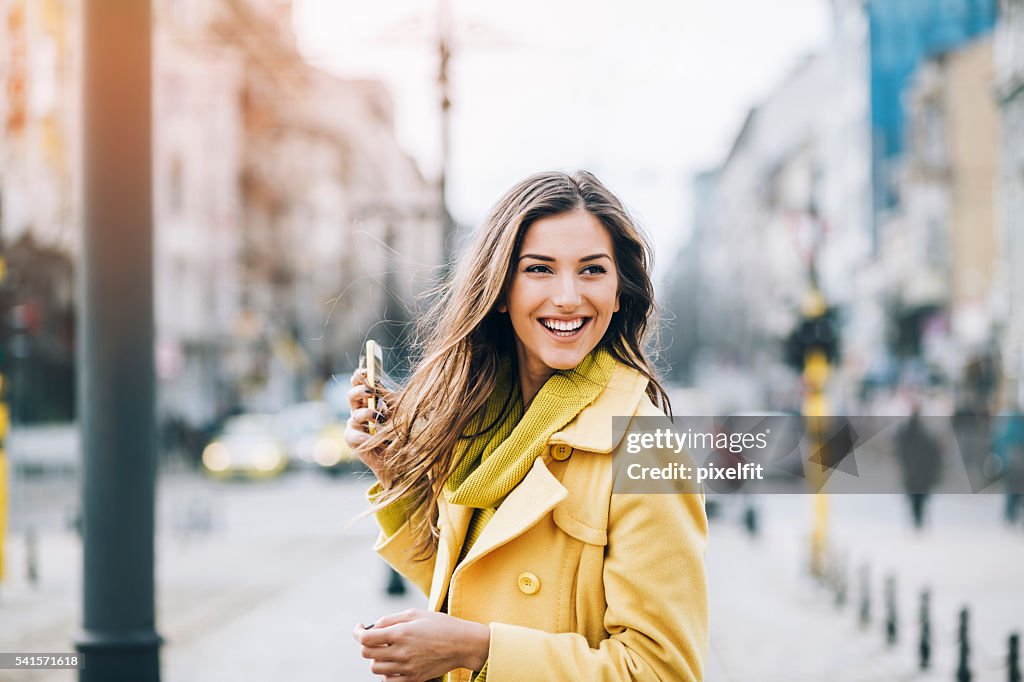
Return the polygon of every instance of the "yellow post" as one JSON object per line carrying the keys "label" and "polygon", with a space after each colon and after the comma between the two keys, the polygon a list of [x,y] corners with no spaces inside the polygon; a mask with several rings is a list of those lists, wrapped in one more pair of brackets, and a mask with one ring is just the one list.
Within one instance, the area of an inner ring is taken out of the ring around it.
{"label": "yellow post", "polygon": [[826,493],[820,492],[826,480],[824,452],[825,442],[828,432],[828,422],[830,411],[824,389],[829,373],[829,365],[825,353],[816,349],[808,352],[804,372],[805,397],[802,411],[807,425],[807,434],[810,439],[812,455],[807,464],[808,480],[815,490],[814,507],[814,518],[811,535],[811,574],[818,578],[823,578],[825,574],[825,559],[828,537],[828,499]]}

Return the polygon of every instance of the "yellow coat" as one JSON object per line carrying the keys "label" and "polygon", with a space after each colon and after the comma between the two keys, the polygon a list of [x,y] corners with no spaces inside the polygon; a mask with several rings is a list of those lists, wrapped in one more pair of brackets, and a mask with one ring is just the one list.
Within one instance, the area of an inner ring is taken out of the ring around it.
{"label": "yellow coat", "polygon": [[[702,679],[708,643],[708,602],[704,559],[707,531],[703,494],[612,494],[612,455],[623,434],[613,434],[612,416],[661,416],[645,393],[647,379],[631,368],[617,364],[607,388],[564,429],[552,435],[543,456],[537,459],[529,473],[501,504],[457,570],[453,572],[473,509],[439,500],[440,541],[435,556],[426,562],[412,562],[407,555],[412,543],[407,524],[390,536],[380,535],[374,549],[398,571],[428,595],[429,610],[439,610],[448,591],[448,614],[490,625],[487,682],[543,682],[682,681]],[[471,671],[459,670],[448,675],[453,682],[469,682]]]}

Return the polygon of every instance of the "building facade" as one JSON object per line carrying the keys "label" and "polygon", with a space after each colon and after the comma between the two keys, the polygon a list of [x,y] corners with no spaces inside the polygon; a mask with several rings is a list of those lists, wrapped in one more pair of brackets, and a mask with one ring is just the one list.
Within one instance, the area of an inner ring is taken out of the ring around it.
{"label": "building facade", "polygon": [[[699,211],[686,259],[698,269],[696,298],[699,345],[706,350],[699,363],[742,364],[766,380],[765,392],[775,392],[784,377],[796,381],[782,366],[782,344],[799,319],[802,303],[811,289],[822,291],[829,305],[850,310],[860,307],[858,270],[870,257],[870,172],[867,83],[860,74],[866,73],[866,18],[857,3],[835,3],[833,10],[834,37],[826,51],[807,57],[750,112],[721,167],[697,177],[693,190]],[[868,358],[876,338],[859,339],[852,335],[848,347],[853,358]],[[766,394],[765,399],[777,407],[793,407]]]}
{"label": "building facade", "polygon": [[999,302],[1000,317],[1004,322],[1000,335],[1002,366],[1005,379],[1004,394],[1007,402],[1016,401],[1018,405],[1024,404],[1024,3],[1019,0],[1003,0],[1000,6],[1000,17],[994,40],[995,90],[999,114],[1000,146],[997,222],[1001,257],[998,270],[1005,295]]}
{"label": "building facade", "polygon": [[882,237],[878,233],[886,211],[896,208],[898,201],[897,164],[904,150],[906,120],[902,99],[908,80],[922,62],[932,56],[952,50],[992,31],[996,16],[996,0],[869,0],[865,3],[869,24],[873,222],[876,249]]}
{"label": "building facade", "polygon": [[[160,0],[154,3],[154,269],[159,411],[163,417],[199,426],[235,409],[270,411],[316,395],[332,373],[350,372],[368,333],[387,343],[388,334],[380,334],[382,320],[405,317],[415,295],[441,260],[441,240],[436,186],[423,178],[411,157],[396,143],[390,94],[377,82],[343,79],[321,71],[302,60],[291,27],[291,2],[284,0]],[[0,0],[0,77],[5,85],[0,92],[0,238],[6,251],[28,234],[32,252],[50,248],[65,259],[69,271],[80,244],[80,59],[81,0]],[[66,313],[70,314],[73,284],[64,283]],[[27,290],[12,291],[15,306]]]}
{"label": "building facade", "polygon": [[997,232],[995,216],[995,197],[999,145],[993,85],[992,39],[987,36],[924,61],[909,80],[904,99],[906,106],[906,143],[897,178],[901,201],[886,223],[882,254],[888,285],[887,307],[897,334],[895,351],[901,356],[920,358],[959,389],[958,400],[987,403],[993,396],[966,396],[970,390],[962,384],[964,368],[989,354],[997,319]]}

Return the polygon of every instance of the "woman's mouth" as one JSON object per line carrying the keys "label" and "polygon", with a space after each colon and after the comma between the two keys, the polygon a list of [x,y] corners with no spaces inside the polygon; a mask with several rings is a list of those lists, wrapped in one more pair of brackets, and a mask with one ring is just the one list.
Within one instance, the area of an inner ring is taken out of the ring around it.
{"label": "woman's mouth", "polygon": [[591,318],[587,317],[579,317],[566,320],[550,318],[539,318],[539,322],[549,333],[558,338],[563,339],[572,338],[579,335]]}

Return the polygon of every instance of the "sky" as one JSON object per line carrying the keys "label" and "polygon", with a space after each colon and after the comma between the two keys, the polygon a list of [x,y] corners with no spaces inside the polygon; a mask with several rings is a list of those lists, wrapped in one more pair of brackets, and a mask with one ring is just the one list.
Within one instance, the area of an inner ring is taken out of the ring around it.
{"label": "sky", "polygon": [[[828,0],[630,0],[520,0],[515,3],[450,1],[454,41],[450,72],[452,95],[452,137],[448,200],[451,211],[461,223],[477,225],[500,196],[519,179],[539,170],[585,168],[594,172],[620,197],[654,239],[658,275],[663,275],[690,232],[690,177],[722,162],[749,109],[767,95],[805,55],[822,47],[828,38],[830,22]],[[396,130],[400,143],[415,157],[426,177],[436,178],[440,167],[440,127],[436,42],[438,1],[389,0],[375,3],[350,0],[295,0],[294,24],[300,48],[311,63],[344,77],[378,77],[390,87],[396,110]]]}

